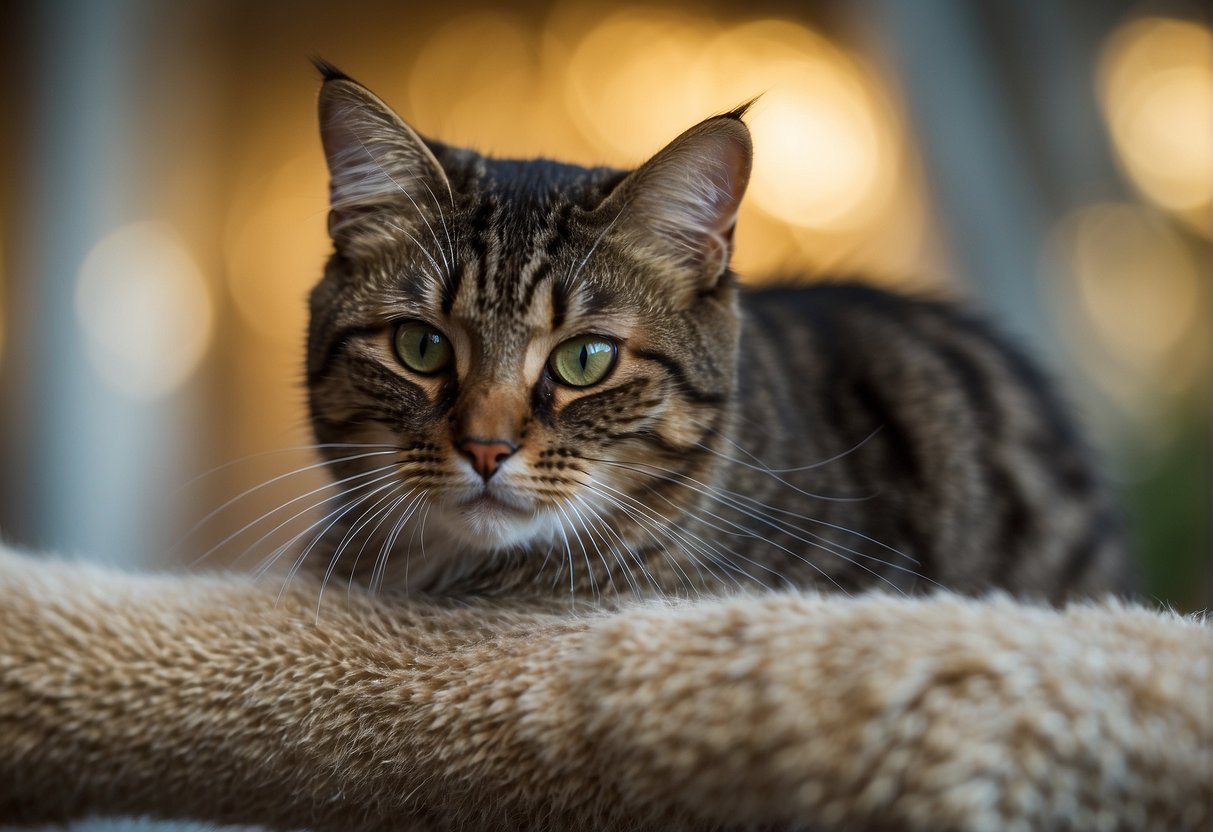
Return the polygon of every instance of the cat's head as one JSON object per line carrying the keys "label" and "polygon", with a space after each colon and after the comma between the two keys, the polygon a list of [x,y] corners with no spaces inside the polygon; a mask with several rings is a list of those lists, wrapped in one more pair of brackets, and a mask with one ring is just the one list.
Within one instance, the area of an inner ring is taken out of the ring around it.
{"label": "cat's head", "polygon": [[424,139],[369,90],[325,65],[319,104],[321,133],[331,178],[330,232],[336,248],[312,297],[308,352],[309,400],[314,429],[348,495],[350,517],[397,531],[401,549],[422,516],[431,532],[457,544],[453,557],[482,558],[498,552],[565,550],[567,540],[593,538],[638,547],[661,536],[653,528],[694,493],[685,485],[709,478],[720,428],[727,417],[735,382],[739,325],[730,259],[734,223],[751,167],[751,143],[740,110],[706,120],[686,131],[636,170],[590,169],[543,160],[498,160]]}

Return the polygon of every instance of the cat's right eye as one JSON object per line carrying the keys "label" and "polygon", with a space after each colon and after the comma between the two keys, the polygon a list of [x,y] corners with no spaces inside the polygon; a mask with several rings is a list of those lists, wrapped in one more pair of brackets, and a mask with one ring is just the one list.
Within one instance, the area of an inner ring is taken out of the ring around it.
{"label": "cat's right eye", "polygon": [[572,338],[557,346],[549,358],[549,368],[557,380],[566,385],[578,388],[591,386],[600,382],[608,375],[615,363],[619,349],[614,342],[601,336],[590,335]]}
{"label": "cat's right eye", "polygon": [[420,374],[428,375],[438,373],[449,366],[453,357],[453,351],[449,339],[433,326],[420,321],[407,321],[397,326],[394,337],[394,347],[397,357],[406,368]]}

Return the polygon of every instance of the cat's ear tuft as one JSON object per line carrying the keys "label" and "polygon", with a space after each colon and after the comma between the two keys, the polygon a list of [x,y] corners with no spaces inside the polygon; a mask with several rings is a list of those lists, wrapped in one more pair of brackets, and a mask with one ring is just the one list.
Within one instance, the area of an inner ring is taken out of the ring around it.
{"label": "cat's ear tuft", "polygon": [[313,66],[321,75],[324,81],[343,80],[351,81],[354,80],[334,65],[319,56],[313,56],[309,59]]}
{"label": "cat's ear tuft", "polygon": [[757,101],[759,97],[757,96],[744,102],[733,109],[718,116],[718,118],[730,119],[743,122],[745,117],[753,106]]}
{"label": "cat's ear tuft", "polygon": [[317,59],[314,63],[324,76],[318,105],[321,137],[330,175],[330,233],[339,245],[361,235],[379,233],[392,228],[412,233],[409,228],[422,223],[429,212],[437,210],[438,195],[450,193],[445,172],[425,141],[378,97],[333,66]]}
{"label": "cat's ear tuft", "polygon": [[752,162],[752,144],[749,131],[741,118],[749,104],[741,108],[707,120],[685,132],[629,176],[617,188],[599,210],[618,214],[621,232],[633,242],[692,278],[697,291],[712,290],[728,268],[732,250],[732,237],[740,204],[749,179]]}

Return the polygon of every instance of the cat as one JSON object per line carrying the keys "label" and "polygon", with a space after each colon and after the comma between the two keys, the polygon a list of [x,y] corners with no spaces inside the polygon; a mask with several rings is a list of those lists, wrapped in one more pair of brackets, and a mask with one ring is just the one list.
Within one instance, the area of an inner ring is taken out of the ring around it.
{"label": "cat", "polygon": [[444,596],[559,592],[592,601],[640,595],[697,595],[760,588],[915,591],[943,586],[973,594],[994,587],[1052,599],[1129,587],[1127,558],[1109,503],[1071,419],[1040,371],[969,311],[944,301],[909,298],[850,283],[759,290],[742,288],[730,267],[733,229],[752,163],[743,107],[695,125],[633,172],[532,160],[499,160],[423,138],[374,94],[329,64],[316,63],[324,77],[319,106],[322,139],[331,177],[330,231],[336,248],[310,301],[307,374],[311,424],[343,489],[303,558],[322,572]]}
{"label": "cat", "polygon": [[[1213,816],[1213,717],[1199,694],[1213,682],[1213,630],[1204,622],[1109,601],[1054,607],[960,596],[996,587],[1050,601],[1124,586],[1128,569],[1108,503],[1067,414],[1035,368],[963,308],[849,285],[743,291],[728,266],[733,224],[750,166],[742,109],[702,122],[633,173],[489,158],[422,139],[371,92],[322,63],[321,127],[332,176],[334,254],[312,298],[307,365],[311,419],[343,495],[301,541],[285,585],[234,575],[142,576],[20,556],[0,547],[0,823],[48,823],[108,813],[323,830],[460,829],[642,830],[800,829],[1203,828]],[[358,589],[322,596],[335,574],[359,579]]]}

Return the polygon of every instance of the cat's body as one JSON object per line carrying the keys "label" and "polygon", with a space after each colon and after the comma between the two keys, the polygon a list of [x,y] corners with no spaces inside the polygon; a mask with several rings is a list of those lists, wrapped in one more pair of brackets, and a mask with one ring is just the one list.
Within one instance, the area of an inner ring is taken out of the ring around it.
{"label": "cat's body", "polygon": [[[347,489],[334,503],[331,522],[305,560],[322,574],[358,572],[370,582],[436,594],[616,596],[719,593],[739,589],[797,587],[850,592],[872,587],[904,591],[944,586],[971,592],[997,587],[1046,598],[1126,587],[1125,554],[1077,432],[1040,374],[984,324],[948,303],[915,300],[853,284],[742,291],[728,266],[732,226],[749,171],[749,139],[738,110],[692,128],[634,173],[532,160],[496,160],[422,139],[366,90],[330,68],[321,99],[322,130],[332,173],[334,257],[313,295],[308,374],[313,423]],[[582,387],[560,382],[554,364],[562,345],[588,336],[615,350],[605,376]],[[392,350],[392,337],[410,325],[436,340],[448,363],[422,374]],[[502,464],[481,479],[473,453],[488,446]],[[385,451],[348,460],[348,443],[379,444]]]}

